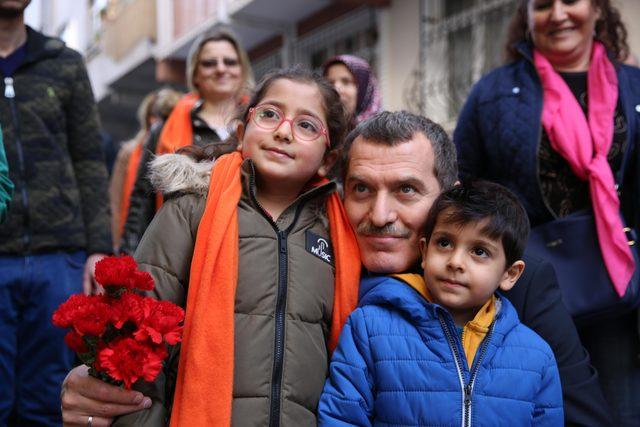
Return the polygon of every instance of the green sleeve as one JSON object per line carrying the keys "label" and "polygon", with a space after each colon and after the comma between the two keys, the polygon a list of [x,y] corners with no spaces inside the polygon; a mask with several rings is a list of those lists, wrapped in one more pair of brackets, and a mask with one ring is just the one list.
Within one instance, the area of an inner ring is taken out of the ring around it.
{"label": "green sleeve", "polygon": [[10,202],[12,200],[14,187],[13,183],[9,180],[9,174],[8,165],[2,141],[2,133],[0,128],[0,223],[4,221],[7,212],[9,208]]}

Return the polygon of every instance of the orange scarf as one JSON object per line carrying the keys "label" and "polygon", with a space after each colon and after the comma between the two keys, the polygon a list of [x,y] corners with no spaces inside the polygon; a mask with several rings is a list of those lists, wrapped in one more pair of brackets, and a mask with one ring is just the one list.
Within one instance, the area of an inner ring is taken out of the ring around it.
{"label": "orange scarf", "polygon": [[[186,318],[171,420],[171,426],[230,426],[231,420],[234,361],[234,310],[238,263],[238,232],[237,207],[242,193],[241,172],[242,157],[237,151],[220,157],[213,168],[205,210],[198,229],[191,267],[186,309]],[[335,284],[332,326],[329,338],[329,347],[332,351],[337,344],[340,331],[350,313],[356,307],[359,282],[360,264],[358,246],[338,195],[334,192],[326,202],[330,225],[330,234],[336,255]]]}
{"label": "orange scarf", "polygon": [[[178,149],[193,144],[193,129],[190,115],[193,108],[199,99],[199,94],[191,92],[185,95],[177,103],[163,126],[156,150],[156,155],[168,154],[172,154]],[[156,193],[156,212],[162,207],[163,199],[162,194]]]}
{"label": "orange scarf", "polygon": [[119,232],[121,237],[124,232],[124,228],[128,214],[128,212],[130,205],[130,199],[134,187],[141,158],[145,138],[146,140],[147,133],[136,142],[138,143],[130,155],[125,173],[121,197],[120,210],[120,217]]}
{"label": "orange scarf", "polygon": [[180,99],[172,111],[163,127],[156,150],[157,155],[173,153],[178,149],[185,146],[192,145],[193,141],[193,130],[190,115],[192,110],[199,98],[196,93],[189,93]]}

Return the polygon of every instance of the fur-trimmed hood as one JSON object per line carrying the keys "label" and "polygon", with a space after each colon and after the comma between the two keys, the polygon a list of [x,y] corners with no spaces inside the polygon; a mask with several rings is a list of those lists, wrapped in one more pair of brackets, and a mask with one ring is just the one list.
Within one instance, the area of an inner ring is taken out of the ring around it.
{"label": "fur-trimmed hood", "polygon": [[201,195],[207,195],[209,186],[211,172],[214,161],[208,161],[198,162],[185,155],[177,154],[165,154],[156,157],[151,161],[149,169],[149,180],[157,192],[166,195],[174,193],[189,193]]}
{"label": "fur-trimmed hood", "polygon": [[[215,160],[199,162],[196,161],[186,155],[176,154],[164,154],[155,157],[150,164],[148,177],[154,189],[165,196],[180,194],[194,194],[206,197],[208,193],[211,173]],[[317,210],[316,215],[321,218],[325,227],[329,227],[327,216],[325,203],[315,205]]]}

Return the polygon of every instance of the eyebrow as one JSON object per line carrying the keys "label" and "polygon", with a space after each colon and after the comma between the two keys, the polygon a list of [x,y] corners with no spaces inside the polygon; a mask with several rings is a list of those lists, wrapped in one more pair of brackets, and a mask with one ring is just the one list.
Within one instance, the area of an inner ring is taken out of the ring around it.
{"label": "eyebrow", "polygon": [[215,61],[222,59],[223,61],[226,60],[238,61],[239,63],[239,59],[234,57],[228,56],[214,56],[210,57],[204,57],[199,59],[198,61],[201,62],[212,61],[217,60]]}
{"label": "eyebrow", "polygon": [[[495,239],[491,238],[487,236],[483,236],[473,240],[472,243],[475,246],[486,246],[489,250],[493,252],[498,251],[502,246],[501,242]],[[448,231],[434,229],[431,236],[442,237],[452,238],[454,234]]]}
{"label": "eyebrow", "polygon": [[[308,115],[313,117],[319,120],[324,124],[324,120],[323,120],[315,113],[309,110],[305,109],[300,109],[296,110],[296,115]],[[259,103],[262,104],[269,104],[277,107],[283,110],[285,109],[285,105],[282,103],[277,101],[266,99]]]}
{"label": "eyebrow", "polygon": [[494,252],[499,250],[499,248],[503,245],[498,245],[495,240],[491,239],[486,239],[480,238],[482,239],[477,239],[473,241],[473,245],[485,246],[489,249]]}

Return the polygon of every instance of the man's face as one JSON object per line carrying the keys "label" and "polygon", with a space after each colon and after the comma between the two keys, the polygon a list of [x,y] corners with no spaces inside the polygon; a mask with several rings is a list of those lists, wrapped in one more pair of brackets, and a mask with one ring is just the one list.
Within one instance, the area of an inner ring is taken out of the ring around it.
{"label": "man's face", "polygon": [[371,272],[390,274],[406,272],[420,260],[419,242],[429,209],[441,190],[434,172],[434,157],[431,143],[423,133],[417,132],[409,141],[393,146],[386,146],[357,137],[351,147],[345,182],[344,205],[351,224],[355,231],[364,267]]}
{"label": "man's face", "polygon": [[32,0],[0,0],[0,18],[4,17],[7,18],[14,18],[21,15],[31,1]]}

